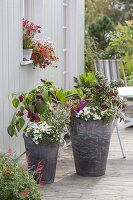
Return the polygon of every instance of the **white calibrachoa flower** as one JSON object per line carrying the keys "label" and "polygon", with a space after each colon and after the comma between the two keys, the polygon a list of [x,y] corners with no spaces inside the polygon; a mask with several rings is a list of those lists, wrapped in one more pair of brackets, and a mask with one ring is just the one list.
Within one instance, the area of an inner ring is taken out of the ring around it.
{"label": "white calibrachoa flower", "polygon": [[32,140],[37,144],[38,144],[44,141],[59,141],[60,139],[60,134],[57,132],[59,131],[54,128],[56,127],[50,126],[45,122],[32,123],[34,122],[30,123],[29,124],[26,130],[26,134],[27,136],[31,136]]}
{"label": "white calibrachoa flower", "polygon": [[44,122],[30,122],[26,128],[25,130],[25,134],[29,137],[31,137],[33,141],[37,144],[43,143],[46,142],[59,142],[63,140],[62,133],[64,129],[64,127],[68,125],[70,120],[69,113],[69,109],[64,109],[64,106],[60,105],[49,104],[50,112],[48,116],[46,118]]}
{"label": "white calibrachoa flower", "polygon": [[101,116],[99,115],[95,112],[97,110],[94,108],[90,110],[90,107],[84,107],[83,109],[79,111],[76,115],[77,118],[79,118],[83,119],[87,121],[89,119],[97,120],[101,120]]}

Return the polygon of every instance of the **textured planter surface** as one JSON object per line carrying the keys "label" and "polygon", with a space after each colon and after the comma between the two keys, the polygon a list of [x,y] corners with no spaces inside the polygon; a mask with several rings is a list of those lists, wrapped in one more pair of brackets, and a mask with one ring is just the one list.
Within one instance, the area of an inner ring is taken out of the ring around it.
{"label": "textured planter surface", "polygon": [[112,132],[113,132],[114,126],[113,122],[111,122],[107,125],[105,124],[101,121],[86,121],[84,120],[76,119],[71,121],[71,129],[70,133],[72,144],[74,158],[76,171],[78,175],[85,176],[100,176],[105,174],[106,166],[111,136]]}
{"label": "textured planter surface", "polygon": [[[41,162],[42,166],[43,164],[43,169],[41,173],[41,177],[42,181],[44,181],[45,184],[54,182],[55,174],[56,170],[57,158],[59,146],[59,143],[52,143],[36,144],[32,141],[33,140],[25,135],[25,134],[23,135],[24,139],[26,152],[26,156],[27,158],[29,171],[33,172],[37,170],[38,163]],[[40,178],[39,173],[36,177],[36,180],[38,184]]]}
{"label": "textured planter surface", "polygon": [[127,117],[133,118],[133,105],[127,105],[127,108],[124,109],[124,112]]}
{"label": "textured planter surface", "polygon": [[[128,103],[126,108],[124,110],[125,116],[131,118],[133,118],[133,102],[129,103]],[[133,128],[133,126],[129,126],[132,128]],[[131,105],[130,106],[130,104],[131,104]],[[125,120],[125,122],[126,122],[126,121]]]}
{"label": "textured planter surface", "polygon": [[25,61],[29,61],[31,58],[33,49],[23,49],[23,60]]}

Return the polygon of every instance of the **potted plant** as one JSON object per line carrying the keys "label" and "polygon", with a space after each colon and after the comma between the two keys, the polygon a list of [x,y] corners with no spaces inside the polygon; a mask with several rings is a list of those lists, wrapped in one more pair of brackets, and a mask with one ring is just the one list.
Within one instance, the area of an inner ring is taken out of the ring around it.
{"label": "potted plant", "polygon": [[[58,57],[56,56],[54,43],[51,41],[47,39],[47,40],[45,39],[41,41],[38,37],[36,37],[34,38],[33,49],[32,57],[31,59],[33,60],[34,68],[36,68],[38,66],[43,69],[44,68],[46,68],[48,66],[54,66],[54,62],[58,60]],[[57,67],[56,64],[55,67]]]}
{"label": "potted plant", "polygon": [[7,155],[0,155],[0,199],[5,200],[20,200],[24,199],[31,200],[41,200],[41,196],[42,196],[39,188],[35,183],[35,182],[32,176],[28,174],[28,173],[25,168],[21,166],[22,165],[16,163],[11,156]]}
{"label": "potted plant", "polygon": [[[62,92],[55,87],[51,82],[47,81],[43,81],[43,85],[39,86],[28,93],[24,93],[18,96],[13,95],[12,104],[18,110],[14,114],[10,124],[8,128],[8,133],[10,136],[17,135],[22,129],[24,134],[23,134],[25,145],[27,159],[29,170],[33,173],[37,169],[39,163],[40,169],[40,174],[36,175],[35,176],[36,181],[39,182],[40,178],[46,183],[51,183],[54,181],[56,166],[59,144],[60,140],[62,140],[62,136],[61,132],[64,127],[69,120],[69,114],[61,102],[64,102],[64,99],[62,97]],[[28,120],[25,124],[25,116]]]}
{"label": "potted plant", "polygon": [[98,73],[94,74],[95,73],[89,73],[86,75],[84,74],[80,76],[80,79],[75,78],[76,88],[82,89],[83,95],[81,100],[74,99],[69,104],[71,107],[71,126],[70,135],[72,143],[75,165],[77,174],[84,176],[100,176],[105,174],[107,157],[108,153],[111,135],[113,131],[117,118],[120,117],[121,111],[123,109],[124,103],[118,95],[117,87],[120,85],[116,82],[108,83],[106,79]]}
{"label": "potted plant", "polygon": [[41,27],[37,25],[36,25],[32,22],[29,21],[25,19],[22,20],[23,30],[23,60],[25,61],[29,61],[31,59],[33,48],[33,40],[34,36],[38,33],[40,33],[40,31]]}

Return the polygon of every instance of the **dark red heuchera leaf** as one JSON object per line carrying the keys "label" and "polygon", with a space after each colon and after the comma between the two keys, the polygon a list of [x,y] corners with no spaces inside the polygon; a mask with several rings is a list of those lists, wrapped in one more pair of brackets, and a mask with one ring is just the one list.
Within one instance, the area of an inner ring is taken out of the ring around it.
{"label": "dark red heuchera leaf", "polygon": [[18,115],[21,116],[25,115],[24,114],[23,112],[19,111],[18,110]]}
{"label": "dark red heuchera leaf", "polygon": [[18,97],[20,102],[22,102],[24,98],[22,95]]}
{"label": "dark red heuchera leaf", "polygon": [[30,112],[30,121],[34,122],[35,118],[35,114]]}
{"label": "dark red heuchera leaf", "polygon": [[35,122],[40,122],[40,117],[37,115],[36,114],[34,118]]}

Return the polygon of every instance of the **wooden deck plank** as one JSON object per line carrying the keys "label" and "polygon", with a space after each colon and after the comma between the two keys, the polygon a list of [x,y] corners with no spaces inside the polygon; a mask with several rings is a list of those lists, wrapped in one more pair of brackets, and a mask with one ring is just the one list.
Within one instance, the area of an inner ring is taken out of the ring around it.
{"label": "wooden deck plank", "polygon": [[127,158],[123,160],[117,136],[115,132],[113,133],[111,142],[110,149],[107,166],[106,173],[104,176],[98,177],[83,177],[76,175],[74,165],[72,152],[71,148],[65,149],[58,161],[56,176],[54,184],[49,185],[45,185],[43,190],[44,192],[44,200],[102,200],[133,200],[133,128],[128,128],[122,132],[122,137],[127,157]]}

